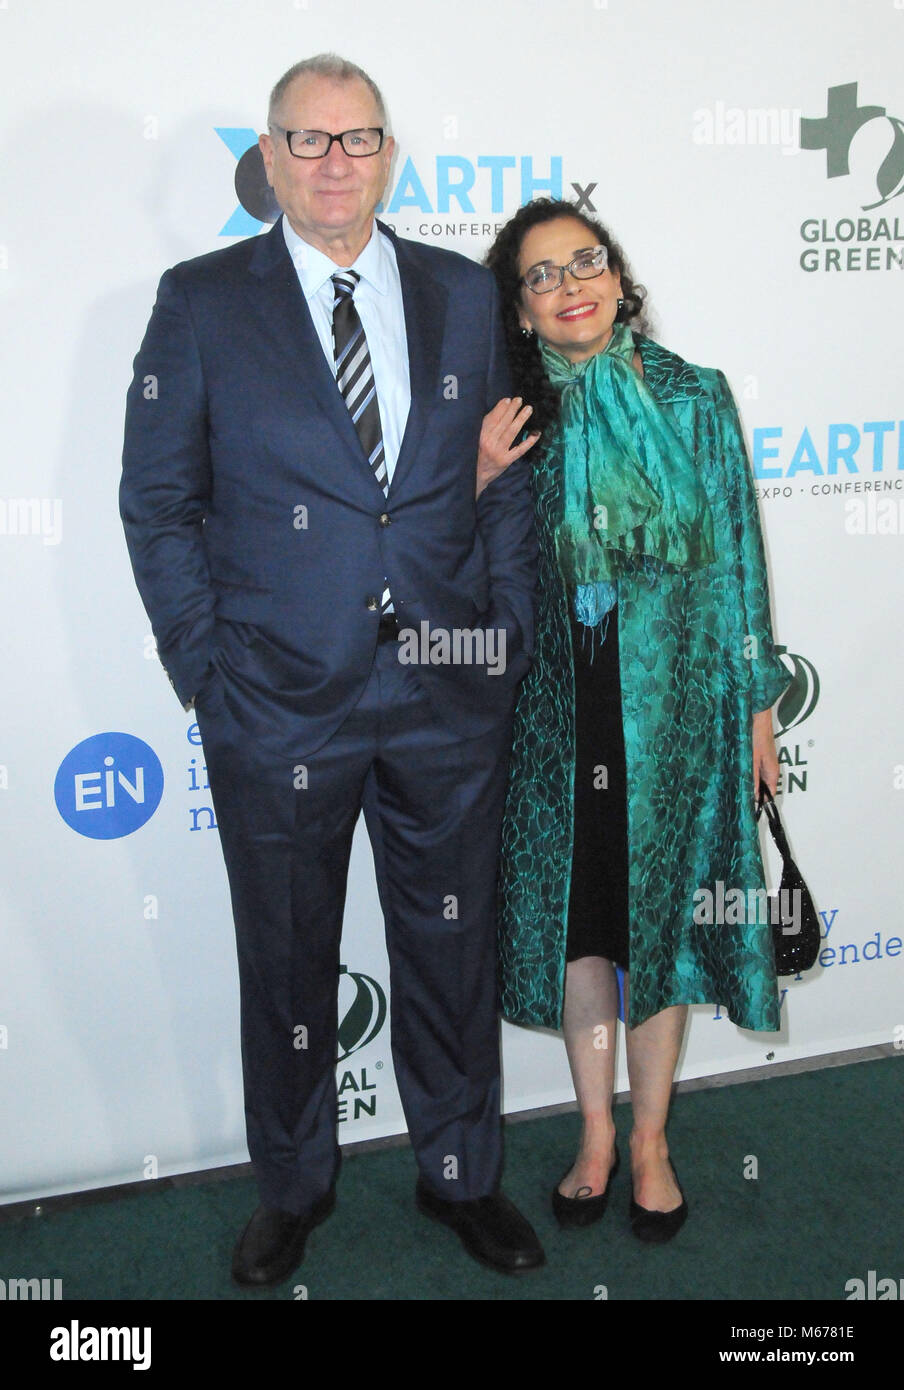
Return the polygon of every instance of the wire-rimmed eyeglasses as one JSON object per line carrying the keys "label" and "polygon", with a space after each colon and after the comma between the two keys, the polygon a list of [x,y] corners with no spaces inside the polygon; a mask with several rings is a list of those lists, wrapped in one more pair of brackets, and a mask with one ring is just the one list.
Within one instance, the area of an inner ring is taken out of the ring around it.
{"label": "wire-rimmed eyeglasses", "polygon": [[521,283],[535,294],[541,294],[553,291],[563,284],[566,270],[577,279],[584,280],[594,278],[604,272],[608,265],[608,252],[605,246],[599,246],[582,250],[565,266],[542,262],[530,267],[522,278]]}

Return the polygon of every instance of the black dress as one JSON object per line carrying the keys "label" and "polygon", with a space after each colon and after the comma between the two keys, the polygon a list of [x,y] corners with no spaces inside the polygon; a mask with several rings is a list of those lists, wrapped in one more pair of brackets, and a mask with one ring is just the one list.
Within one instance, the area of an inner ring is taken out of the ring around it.
{"label": "black dress", "polygon": [[576,754],[574,804],[574,842],[566,956],[567,962],[587,956],[602,956],[627,969],[629,939],[626,771],[618,654],[618,603],[609,613],[605,639],[600,643],[599,629],[588,629],[571,618],[574,657]]}

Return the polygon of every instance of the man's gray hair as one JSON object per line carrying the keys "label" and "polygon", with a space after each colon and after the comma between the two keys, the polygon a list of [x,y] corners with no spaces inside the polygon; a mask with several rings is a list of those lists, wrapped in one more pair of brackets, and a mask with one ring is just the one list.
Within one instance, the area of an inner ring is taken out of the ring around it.
{"label": "man's gray hair", "polygon": [[388,125],[386,108],[379,88],[370,76],[359,66],[333,53],[324,53],[298,62],[285,72],[275,85],[270,95],[268,113],[268,125],[277,124],[277,117],[287,90],[296,79],[307,76],[320,76],[339,82],[348,82],[356,79],[365,83],[374,97],[380,122],[384,128]]}

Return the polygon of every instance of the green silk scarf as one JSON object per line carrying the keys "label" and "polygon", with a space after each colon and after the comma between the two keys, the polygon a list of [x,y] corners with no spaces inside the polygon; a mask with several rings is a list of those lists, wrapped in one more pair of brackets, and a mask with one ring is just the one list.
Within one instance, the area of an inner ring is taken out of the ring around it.
{"label": "green silk scarf", "polygon": [[619,577],[654,565],[684,569],[701,568],[715,559],[713,521],[706,494],[684,443],[632,364],[635,342],[628,325],[616,324],[605,350],[581,362],[573,362],[541,342],[541,354],[550,382],[561,391],[560,422],[550,448],[562,461],[561,511],[556,528],[557,561],[566,584],[578,593],[578,614],[581,618],[581,594],[588,598],[587,586],[594,586],[596,593],[615,597],[611,587]]}

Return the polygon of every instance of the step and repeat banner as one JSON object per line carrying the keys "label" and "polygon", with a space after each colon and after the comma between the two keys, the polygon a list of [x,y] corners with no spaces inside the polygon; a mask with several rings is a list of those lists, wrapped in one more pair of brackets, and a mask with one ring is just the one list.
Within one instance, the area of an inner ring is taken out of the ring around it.
{"label": "step and repeat banner", "polygon": [[[256,145],[271,84],[295,60],[333,49],[370,70],[385,92],[398,148],[382,215],[402,235],[481,258],[499,226],[525,200],[550,194],[574,199],[612,228],[649,295],[656,337],[688,360],[725,369],[741,409],[758,490],[774,592],[775,630],[792,682],[779,707],[783,817],[820,911],[824,939],[818,965],[807,976],[782,980],[782,1032],[743,1033],[714,1005],[694,1008],[679,1071],[683,1079],[893,1041],[904,1047],[904,913],[901,908],[904,765],[900,623],[904,593],[904,400],[898,343],[904,295],[904,0],[585,0],[418,3],[414,0],[156,0],[155,4],[5,0],[0,5],[2,135],[0,229],[3,437],[0,489],[3,666],[0,735],[0,1082],[5,1139],[0,1151],[0,1193],[6,1202],[245,1161],[237,982],[229,897],[198,728],[171,693],[133,583],[116,506],[125,393],[162,270],[178,261],[260,233],[274,218]],[[353,850],[343,942],[337,1078],[342,1142],[405,1131],[391,1063],[388,971],[369,844],[360,825]],[[502,1025],[507,1112],[574,1098],[560,1035]]]}

